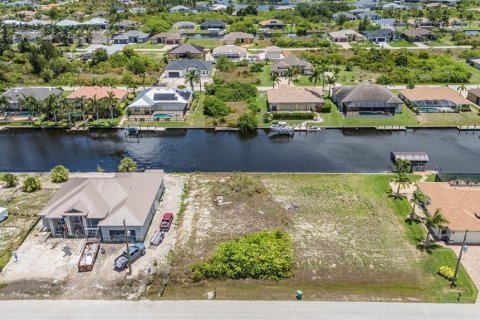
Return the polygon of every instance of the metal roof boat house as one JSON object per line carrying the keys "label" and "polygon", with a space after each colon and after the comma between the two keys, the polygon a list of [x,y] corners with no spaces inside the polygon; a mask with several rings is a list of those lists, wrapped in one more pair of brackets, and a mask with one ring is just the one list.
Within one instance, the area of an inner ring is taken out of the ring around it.
{"label": "metal roof boat house", "polygon": [[57,190],[53,197],[39,213],[44,227],[55,237],[96,237],[105,242],[119,242],[124,240],[123,220],[125,222],[131,241],[143,241],[156,211],[159,205],[159,201],[164,190],[164,173],[160,170],[148,170],[144,172],[118,173],[106,173],[90,178],[71,178]]}
{"label": "metal roof boat house", "polygon": [[397,160],[406,160],[410,161],[411,170],[414,171],[424,171],[427,163],[429,162],[429,158],[426,152],[391,152],[390,157],[390,159],[394,165]]}

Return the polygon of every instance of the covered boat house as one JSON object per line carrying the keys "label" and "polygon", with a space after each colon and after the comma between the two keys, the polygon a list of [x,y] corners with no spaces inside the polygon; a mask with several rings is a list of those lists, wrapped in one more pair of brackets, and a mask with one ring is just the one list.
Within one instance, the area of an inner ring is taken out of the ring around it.
{"label": "covered boat house", "polygon": [[393,164],[398,160],[406,160],[410,161],[411,170],[414,171],[425,171],[426,164],[429,162],[429,158],[426,152],[391,152],[390,156],[390,160],[391,160]]}

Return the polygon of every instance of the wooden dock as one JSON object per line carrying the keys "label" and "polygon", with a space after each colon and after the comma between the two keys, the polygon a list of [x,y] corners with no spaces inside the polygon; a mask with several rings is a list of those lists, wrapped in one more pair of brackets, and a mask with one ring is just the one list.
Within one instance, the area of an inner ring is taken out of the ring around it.
{"label": "wooden dock", "polygon": [[166,127],[158,127],[154,126],[152,127],[146,126],[148,127],[140,127],[136,129],[138,129],[138,131],[143,132],[164,132],[166,131]]}
{"label": "wooden dock", "polygon": [[476,130],[480,130],[480,126],[477,127],[476,125],[469,125],[467,126],[458,126],[457,129],[460,132],[458,133],[463,132],[467,133],[471,131],[474,134]]}
{"label": "wooden dock", "polygon": [[239,128],[229,127],[215,127],[215,132],[239,132],[240,130]]}
{"label": "wooden dock", "polygon": [[407,131],[407,128],[404,126],[377,126],[376,129],[378,131],[388,132],[392,132]]}
{"label": "wooden dock", "polygon": [[79,126],[74,126],[67,130],[70,132],[81,132],[88,131],[89,129],[89,127]]}

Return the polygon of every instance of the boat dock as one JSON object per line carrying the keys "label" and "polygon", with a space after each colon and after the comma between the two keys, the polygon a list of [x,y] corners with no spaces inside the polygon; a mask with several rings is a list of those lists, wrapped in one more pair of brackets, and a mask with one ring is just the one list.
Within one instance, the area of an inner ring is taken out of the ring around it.
{"label": "boat dock", "polygon": [[1,127],[0,125],[0,132],[6,130],[8,129],[5,127]]}
{"label": "boat dock", "polygon": [[146,132],[164,132],[166,131],[166,127],[160,127],[152,126],[154,127],[145,126],[147,127],[143,127],[135,128],[139,130],[137,131]]}
{"label": "boat dock", "polygon": [[70,132],[81,132],[88,131],[89,129],[89,127],[79,126],[74,126],[67,130]]}
{"label": "boat dock", "polygon": [[239,132],[240,130],[239,128],[229,127],[215,127],[215,132]]}
{"label": "boat dock", "polygon": [[480,126],[479,125],[478,129],[476,125],[471,125],[467,126],[458,126],[457,129],[459,131],[459,135],[461,132],[465,132],[467,134],[470,130],[474,135],[476,130],[480,130]]}
{"label": "boat dock", "polygon": [[408,129],[404,126],[377,126],[374,128],[378,131],[383,132],[399,132],[403,131],[406,132],[407,130]]}

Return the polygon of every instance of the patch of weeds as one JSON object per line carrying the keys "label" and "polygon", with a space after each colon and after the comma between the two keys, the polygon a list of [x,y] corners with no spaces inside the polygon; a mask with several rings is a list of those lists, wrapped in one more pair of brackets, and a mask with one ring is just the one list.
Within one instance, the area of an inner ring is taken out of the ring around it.
{"label": "patch of weeds", "polygon": [[181,201],[179,211],[177,215],[177,218],[175,222],[175,226],[176,228],[180,227],[183,222],[183,218],[187,205],[186,201],[190,190],[190,178],[189,176],[188,181],[186,181],[183,187],[181,198]]}
{"label": "patch of weeds", "polygon": [[232,191],[243,194],[248,196],[252,196],[256,194],[260,194],[265,192],[265,188],[263,184],[258,180],[253,179],[252,176],[247,175],[237,172],[235,172],[229,181],[229,186]]}

